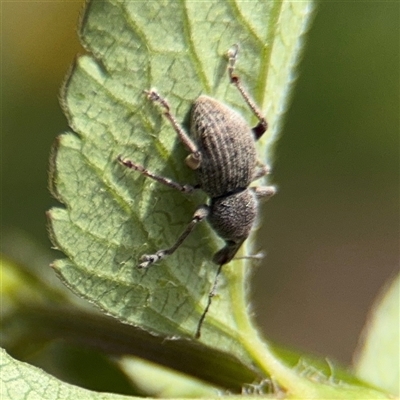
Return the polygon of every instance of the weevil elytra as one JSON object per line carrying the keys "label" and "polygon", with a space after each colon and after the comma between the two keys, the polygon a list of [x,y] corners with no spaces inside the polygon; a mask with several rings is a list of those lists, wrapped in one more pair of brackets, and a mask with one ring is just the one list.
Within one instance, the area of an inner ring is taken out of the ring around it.
{"label": "weevil elytra", "polygon": [[210,198],[209,204],[199,206],[182,234],[170,248],[159,250],[153,254],[142,256],[138,268],[146,268],[173,253],[178,248],[199,222],[207,219],[214,230],[225,242],[225,246],[214,255],[213,261],[219,265],[213,285],[208,297],[208,302],[197,328],[196,337],[200,337],[200,328],[210,306],[222,266],[232,260],[242,244],[249,235],[257,215],[258,198],[271,196],[276,192],[273,186],[251,187],[249,185],[269,172],[269,168],[257,161],[255,142],[267,131],[267,123],[261,112],[242,85],[240,79],[234,72],[239,47],[235,45],[228,51],[228,73],[230,82],[238,89],[242,97],[259,121],[255,127],[251,128],[241,115],[222,103],[203,94],[194,102],[191,114],[190,135],[187,134],[172,114],[168,102],[154,90],[145,91],[149,99],[163,107],[165,117],[169,120],[181,141],[190,153],[185,160],[187,165],[197,174],[197,185],[180,184],[168,178],[154,174],[142,166],[119,156],[118,161],[127,167],[172,188],[188,193],[198,189],[203,190]]}

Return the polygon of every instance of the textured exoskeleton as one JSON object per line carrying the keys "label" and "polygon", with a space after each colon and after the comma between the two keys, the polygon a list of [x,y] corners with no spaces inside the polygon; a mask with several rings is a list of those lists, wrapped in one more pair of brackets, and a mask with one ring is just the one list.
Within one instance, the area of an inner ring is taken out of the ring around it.
{"label": "textured exoskeleton", "polygon": [[191,135],[198,147],[201,157],[201,162],[196,171],[200,188],[208,194],[211,199],[209,206],[208,220],[215,231],[227,242],[227,246],[215,255],[214,260],[217,264],[229,262],[233,257],[242,243],[248,236],[256,217],[257,207],[257,201],[255,193],[248,187],[254,178],[257,162],[254,133],[242,116],[230,108],[214,99],[203,95],[196,100],[192,109],[191,124]]}

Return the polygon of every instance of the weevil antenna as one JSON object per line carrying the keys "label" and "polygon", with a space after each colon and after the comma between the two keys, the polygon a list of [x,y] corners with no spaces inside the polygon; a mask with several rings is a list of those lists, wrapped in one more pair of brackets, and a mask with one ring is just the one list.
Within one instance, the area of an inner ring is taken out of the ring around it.
{"label": "weevil antenna", "polygon": [[201,328],[207,314],[212,302],[212,299],[215,295],[218,283],[219,276],[222,270],[224,263],[220,263],[219,265],[215,276],[213,285],[208,295],[207,305],[206,306],[201,316],[197,326],[196,333],[195,335],[196,339],[200,338],[201,334]]}

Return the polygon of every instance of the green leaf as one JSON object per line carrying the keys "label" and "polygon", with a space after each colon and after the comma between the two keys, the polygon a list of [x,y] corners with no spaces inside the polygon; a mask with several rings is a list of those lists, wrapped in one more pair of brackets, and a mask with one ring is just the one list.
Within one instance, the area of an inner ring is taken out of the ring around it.
{"label": "green leaf", "polygon": [[118,362],[133,382],[135,387],[148,396],[160,398],[207,398],[214,397],[219,391],[215,387],[209,386],[196,379],[192,379],[188,376],[150,362],[134,357],[124,357]]}
{"label": "green leaf", "polygon": [[[240,110],[250,121],[251,115],[236,89],[228,84],[225,53],[233,43],[239,43],[241,48],[238,71],[249,90],[267,113],[271,128],[260,146],[260,154],[266,154],[266,145],[276,134],[292,81],[293,72],[311,9],[311,3],[273,2],[236,3],[227,1],[197,2],[161,1],[157,2],[91,1],[82,24],[82,40],[91,54],[79,58],[66,84],[63,96],[64,106],[71,126],[77,134],[67,133],[58,138],[53,167],[53,190],[66,209],[56,208],[49,212],[53,241],[69,258],[54,262],[54,267],[68,286],[122,321],[139,326],[153,333],[169,336],[193,337],[216,272],[216,267],[209,260],[222,243],[206,223],[198,227],[177,253],[144,272],[136,268],[140,256],[171,244],[191,218],[196,206],[205,200],[203,195],[185,196],[124,168],[115,161],[119,154],[145,165],[152,171],[180,182],[194,182],[194,177],[184,164],[185,151],[159,110],[145,98],[142,90],[155,87],[168,98],[179,122],[184,120],[194,99],[201,93],[207,93]],[[251,362],[248,352],[240,342],[243,330],[248,326],[247,306],[244,294],[246,263],[238,260],[225,267],[219,288],[202,332],[203,341]]]}
{"label": "green leaf", "polygon": [[89,400],[92,399],[96,400],[107,399],[114,400],[133,399],[133,397],[124,396],[106,393],[93,392],[62,382],[39,369],[30,365],[16,360],[11,357],[2,349],[0,349],[0,374],[1,378],[0,393],[0,399],[7,399],[20,400],[31,399],[52,400],[85,399]]}
{"label": "green leaf", "polygon": [[378,387],[387,390],[396,395],[400,394],[399,380],[400,372],[399,367],[400,353],[399,349],[400,343],[400,323],[399,319],[400,313],[399,307],[400,291],[400,274],[386,288],[374,306],[364,331],[362,345],[357,356],[356,367],[357,374],[360,378],[370,382]]}
{"label": "green leaf", "polygon": [[[90,2],[83,19],[81,35],[89,54],[78,59],[65,86],[63,103],[72,131],[58,137],[52,162],[52,191],[67,208],[54,208],[49,213],[53,243],[68,256],[54,263],[55,270],[69,287],[121,321],[171,339],[178,337],[187,338],[190,347],[207,346],[232,356],[264,377],[273,376],[276,384],[291,396],[353,398],[362,395],[384,397],[380,392],[343,383],[322,374],[316,382],[285,364],[259,336],[251,321],[246,297],[248,262],[238,260],[224,266],[217,294],[203,326],[200,343],[193,338],[215,277],[216,267],[210,260],[222,242],[206,223],[198,227],[175,254],[145,271],[136,269],[140,255],[171,245],[189,221],[197,205],[205,201],[204,195],[182,195],[119,165],[116,156],[121,155],[147,167],[151,171],[183,183],[194,183],[194,176],[184,164],[186,152],[160,110],[145,98],[143,90],[155,87],[169,101],[178,121],[185,121],[193,101],[201,94],[208,94],[238,110],[253,124],[254,118],[238,92],[228,81],[226,52],[236,42],[241,48],[237,71],[251,94],[266,114],[270,128],[259,144],[259,158],[265,161],[280,128],[295,75],[294,71],[312,9],[312,1],[292,2],[183,1],[135,1],[108,0]],[[252,254],[250,238],[243,251]]]}

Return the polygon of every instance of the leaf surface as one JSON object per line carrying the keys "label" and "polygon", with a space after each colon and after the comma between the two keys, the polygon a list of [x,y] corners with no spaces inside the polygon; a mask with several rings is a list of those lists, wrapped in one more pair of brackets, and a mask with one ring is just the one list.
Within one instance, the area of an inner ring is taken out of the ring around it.
{"label": "leaf surface", "polygon": [[[69,257],[54,262],[54,267],[68,286],[122,321],[161,335],[193,337],[217,269],[209,260],[222,243],[206,223],[199,227],[174,255],[145,271],[136,268],[140,256],[171,245],[189,221],[196,207],[207,199],[202,195],[182,195],[121,166],[116,160],[119,153],[152,171],[182,183],[195,183],[193,174],[182,162],[187,154],[158,108],[149,102],[143,94],[143,90],[155,87],[167,98],[178,121],[184,121],[194,99],[204,92],[242,112],[249,121],[256,122],[236,89],[229,84],[226,72],[226,51],[236,42],[241,48],[237,71],[251,94],[266,112],[271,127],[259,147],[261,158],[265,158],[267,142],[276,136],[292,82],[292,76],[311,9],[311,3],[276,2],[182,1],[139,2],[110,0],[89,2],[83,21],[81,35],[89,54],[78,59],[65,86],[63,102],[73,132],[58,137],[53,167],[53,190],[67,209],[55,208],[49,212],[53,241]],[[249,357],[240,344],[241,326],[247,323],[244,289],[245,261],[235,261],[224,268],[220,285],[201,335],[205,342],[244,359]]]}
{"label": "leaf surface", "polygon": [[102,400],[108,399],[113,400],[134,399],[131,397],[106,393],[101,393],[89,391],[63,382],[49,375],[40,369],[16,360],[11,357],[2,349],[0,349],[0,370],[1,374],[0,397],[2,399],[22,400],[29,399],[54,400],[83,399],[92,400]]}

